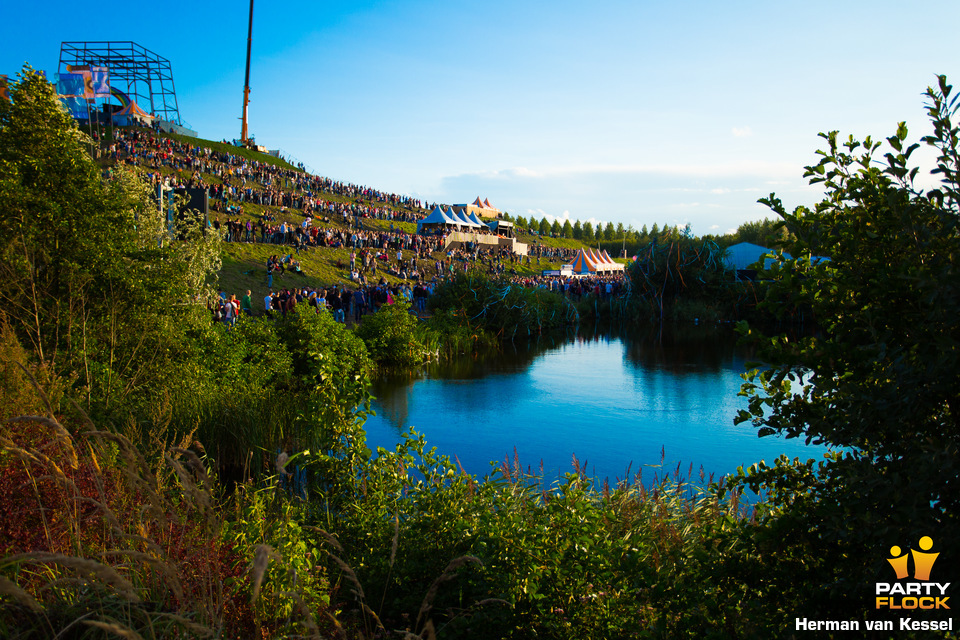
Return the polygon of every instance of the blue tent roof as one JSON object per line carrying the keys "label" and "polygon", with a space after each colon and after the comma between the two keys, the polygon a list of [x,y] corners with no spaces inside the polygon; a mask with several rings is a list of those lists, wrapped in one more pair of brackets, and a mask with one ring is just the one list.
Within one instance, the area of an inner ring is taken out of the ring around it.
{"label": "blue tent roof", "polygon": [[[755,244],[744,242],[728,247],[725,257],[726,264],[730,268],[738,270],[743,270],[751,268],[750,265],[758,262],[763,254],[773,254],[774,250]],[[812,256],[811,260],[814,264],[824,261],[829,261],[829,257],[817,256]],[[773,258],[767,258],[764,262],[764,268],[768,270],[773,262]],[[783,255],[788,260],[792,259],[791,255],[785,252]]]}
{"label": "blue tent roof", "polygon": [[[742,270],[749,269],[751,265],[757,262],[763,254],[773,253],[773,250],[767,248],[759,245],[743,242],[728,247],[725,257],[725,260],[728,267],[736,270]],[[770,267],[771,259],[765,260],[765,267]]]}

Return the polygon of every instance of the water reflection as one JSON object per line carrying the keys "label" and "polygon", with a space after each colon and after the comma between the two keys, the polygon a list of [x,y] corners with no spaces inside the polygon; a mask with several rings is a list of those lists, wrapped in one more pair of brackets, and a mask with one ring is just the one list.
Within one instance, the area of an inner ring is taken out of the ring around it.
{"label": "water reflection", "polygon": [[371,445],[392,446],[407,427],[414,426],[442,453],[458,458],[467,471],[480,475],[490,472],[490,462],[513,458],[515,449],[523,465],[536,468],[541,462],[551,477],[572,470],[573,456],[589,462],[588,472],[601,477],[624,477],[628,465],[659,465],[662,451],[669,466],[681,462],[714,474],[732,473],[738,465],[773,459],[781,453],[804,458],[818,456],[820,451],[797,442],[770,438],[758,439],[750,426],[733,426],[733,417],[746,401],[737,397],[745,362],[753,356],[740,347],[732,331],[694,327],[658,335],[647,332],[592,331],[524,345],[512,345],[495,357],[463,358],[454,363],[428,366],[413,374],[379,380],[374,386],[376,416],[367,422],[368,439]]}

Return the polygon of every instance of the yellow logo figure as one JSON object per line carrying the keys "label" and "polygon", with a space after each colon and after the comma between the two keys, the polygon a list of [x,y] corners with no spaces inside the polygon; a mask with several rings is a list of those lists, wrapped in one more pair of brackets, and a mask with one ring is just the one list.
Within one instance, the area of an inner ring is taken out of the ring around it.
{"label": "yellow logo figure", "polygon": [[914,567],[915,569],[914,578],[918,580],[928,581],[934,563],[939,555],[939,553],[923,553],[932,549],[933,541],[929,536],[925,536],[920,539],[918,544],[922,551],[910,550],[914,560]]}
{"label": "yellow logo figure", "polygon": [[890,554],[894,557],[887,560],[896,572],[897,581],[908,576],[908,572],[907,565],[909,557],[907,554],[900,555],[902,552],[900,546],[893,546],[890,550]]}
{"label": "yellow logo figure", "polygon": [[908,560],[912,555],[914,567],[914,580],[929,581],[930,573],[939,553],[927,553],[933,546],[932,537],[924,536],[918,542],[921,551],[911,549],[909,554],[903,553],[899,546],[894,546],[889,550],[892,557],[887,560],[895,571],[897,580],[900,580],[909,576],[908,569]]}

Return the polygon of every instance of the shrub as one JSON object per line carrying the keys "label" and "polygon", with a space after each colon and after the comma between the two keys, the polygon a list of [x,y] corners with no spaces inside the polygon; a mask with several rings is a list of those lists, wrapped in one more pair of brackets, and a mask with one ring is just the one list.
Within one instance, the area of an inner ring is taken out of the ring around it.
{"label": "shrub", "polygon": [[415,367],[427,360],[429,354],[426,344],[422,341],[423,330],[419,328],[419,320],[409,313],[410,305],[407,301],[398,301],[390,305],[383,305],[377,313],[364,317],[363,322],[355,330],[356,335],[363,340],[372,358],[378,365],[388,367]]}

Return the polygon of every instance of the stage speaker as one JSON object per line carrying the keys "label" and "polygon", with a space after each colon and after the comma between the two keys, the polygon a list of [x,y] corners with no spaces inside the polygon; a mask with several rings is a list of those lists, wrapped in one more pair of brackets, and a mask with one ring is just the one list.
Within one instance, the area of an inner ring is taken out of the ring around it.
{"label": "stage speaker", "polygon": [[204,234],[205,236],[208,225],[209,215],[209,194],[206,188],[187,188],[179,187],[174,189],[174,193],[178,196],[185,198],[184,204],[177,216],[182,220],[187,217],[185,213],[192,210],[199,212]]}

